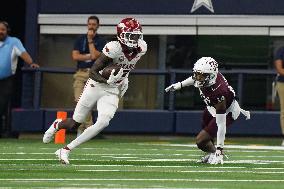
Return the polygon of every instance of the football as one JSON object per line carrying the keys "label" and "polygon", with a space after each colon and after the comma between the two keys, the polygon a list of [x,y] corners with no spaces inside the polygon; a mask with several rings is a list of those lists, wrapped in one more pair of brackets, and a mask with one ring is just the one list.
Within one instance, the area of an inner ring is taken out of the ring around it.
{"label": "football", "polygon": [[111,73],[113,69],[115,70],[114,75],[116,75],[119,71],[121,67],[116,64],[111,64],[109,65],[102,70],[102,74],[101,75],[106,79],[108,79],[111,74]]}

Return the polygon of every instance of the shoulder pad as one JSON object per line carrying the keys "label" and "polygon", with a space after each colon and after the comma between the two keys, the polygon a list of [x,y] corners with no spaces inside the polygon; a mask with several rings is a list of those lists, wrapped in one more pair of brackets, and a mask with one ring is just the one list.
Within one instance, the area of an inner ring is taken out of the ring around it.
{"label": "shoulder pad", "polygon": [[103,51],[102,52],[108,57],[113,59],[114,58],[118,56],[119,52],[121,52],[122,51],[121,46],[118,41],[110,41],[112,42],[108,42],[103,49]]}
{"label": "shoulder pad", "polygon": [[138,44],[141,49],[141,53],[144,55],[147,51],[147,44],[144,40],[140,40],[139,39]]}

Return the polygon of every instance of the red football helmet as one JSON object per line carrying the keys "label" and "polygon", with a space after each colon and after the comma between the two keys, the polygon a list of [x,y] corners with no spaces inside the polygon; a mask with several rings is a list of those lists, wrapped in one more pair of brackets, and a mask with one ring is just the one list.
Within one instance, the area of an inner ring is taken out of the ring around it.
{"label": "red football helmet", "polygon": [[120,42],[125,45],[129,47],[137,47],[138,45],[138,40],[143,38],[142,28],[140,24],[136,19],[132,18],[124,18],[117,26],[117,37]]}

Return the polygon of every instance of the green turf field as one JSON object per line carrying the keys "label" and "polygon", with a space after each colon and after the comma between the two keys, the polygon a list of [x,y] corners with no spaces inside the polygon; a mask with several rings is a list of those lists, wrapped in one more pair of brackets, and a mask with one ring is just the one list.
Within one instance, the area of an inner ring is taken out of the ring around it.
{"label": "green turf field", "polygon": [[229,157],[225,164],[216,166],[195,163],[203,155],[194,145],[193,138],[177,137],[173,138],[165,137],[134,137],[118,136],[110,137],[108,136],[104,139],[95,139],[85,144],[74,150],[70,156],[70,161],[71,165],[60,165],[53,153],[62,145],[48,144],[43,144],[40,139],[0,139],[0,188],[30,188],[34,187],[39,188],[231,188],[246,188],[267,189],[284,188],[284,147],[280,147],[280,139],[246,139],[242,138],[228,139],[226,153]]}

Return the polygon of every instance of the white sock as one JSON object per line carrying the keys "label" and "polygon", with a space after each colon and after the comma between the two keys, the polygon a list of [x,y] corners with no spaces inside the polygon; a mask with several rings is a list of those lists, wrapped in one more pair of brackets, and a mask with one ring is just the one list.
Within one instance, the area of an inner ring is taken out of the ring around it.
{"label": "white sock", "polygon": [[110,119],[108,116],[101,116],[101,118],[98,118],[95,124],[91,126],[84,130],[84,132],[70,143],[66,146],[71,150],[75,148],[81,144],[91,139],[104,129],[104,128],[108,126]]}

